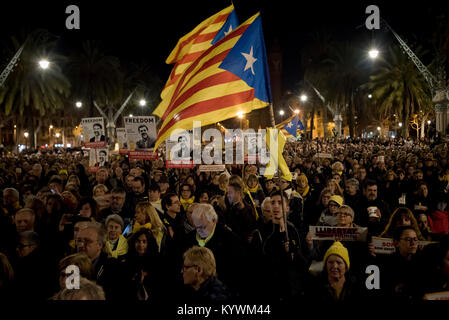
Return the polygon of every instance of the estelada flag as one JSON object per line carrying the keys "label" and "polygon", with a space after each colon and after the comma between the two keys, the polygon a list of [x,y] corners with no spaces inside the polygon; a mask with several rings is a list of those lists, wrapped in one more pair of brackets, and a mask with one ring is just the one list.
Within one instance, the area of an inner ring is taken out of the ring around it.
{"label": "estelada flag", "polygon": [[197,60],[193,62],[178,80],[167,110],[162,116],[163,122],[160,128],[155,146],[156,149],[175,129],[188,130],[192,129],[195,121],[201,121],[201,127],[237,116],[240,113],[247,113],[255,109],[262,108],[272,102],[268,66],[260,15],[257,13],[224,38],[203,53]]}
{"label": "estelada flag", "polygon": [[302,123],[299,119],[299,115],[293,115],[276,126],[277,130],[279,128],[286,138],[294,138],[296,139],[299,134],[304,131],[304,128]]}
{"label": "estelada flag", "polygon": [[238,27],[238,20],[233,4],[205,20],[196,27],[190,32],[181,38],[166,60],[166,64],[175,64],[167,81],[161,93],[162,102],[158,106],[152,113],[160,117],[163,115],[167,107],[174,89],[177,80],[190,65],[194,61],[205,51],[228,34]]}

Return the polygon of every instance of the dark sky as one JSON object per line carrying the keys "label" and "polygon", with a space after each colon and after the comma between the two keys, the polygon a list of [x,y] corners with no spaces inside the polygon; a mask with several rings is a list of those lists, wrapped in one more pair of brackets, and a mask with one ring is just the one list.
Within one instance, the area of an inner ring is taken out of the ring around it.
{"label": "dark sky", "polygon": [[[61,44],[66,50],[70,50],[82,40],[89,39],[101,40],[109,54],[116,55],[122,60],[138,61],[147,60],[164,82],[172,68],[163,63],[179,39],[203,20],[229,5],[230,0],[152,1],[139,1],[135,0],[117,1],[52,1],[42,0],[27,4],[20,1],[8,1],[8,4],[2,3],[2,19],[0,19],[0,43],[5,43],[10,36],[19,34],[21,30],[30,30],[40,27],[49,29],[53,33],[61,36]],[[301,78],[299,59],[301,48],[309,43],[308,36],[311,32],[322,29],[331,30],[339,39],[348,40],[368,41],[373,37],[379,40],[389,35],[367,31],[364,27],[356,29],[357,26],[364,24],[366,17],[365,8],[372,3],[379,6],[381,14],[404,39],[415,39],[425,42],[431,34],[431,25],[435,15],[448,11],[449,5],[434,1],[419,1],[420,5],[409,1],[378,1],[374,2],[362,1],[298,1],[274,0],[270,1],[244,0],[234,0],[234,4],[241,23],[259,10],[261,11],[266,43],[268,50],[276,37],[279,41],[284,53],[284,71],[287,87]],[[77,4],[81,12],[81,30],[65,30],[66,8],[69,4]]]}

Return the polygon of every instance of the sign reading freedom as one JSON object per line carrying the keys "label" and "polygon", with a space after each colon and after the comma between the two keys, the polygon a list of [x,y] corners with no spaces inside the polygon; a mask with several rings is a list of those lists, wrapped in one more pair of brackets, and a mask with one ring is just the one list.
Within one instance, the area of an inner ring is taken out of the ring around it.
{"label": "sign reading freedom", "polygon": [[353,228],[340,227],[320,226],[309,226],[309,230],[312,236],[312,240],[327,240],[350,241],[366,241],[367,234],[368,228],[361,227]]}

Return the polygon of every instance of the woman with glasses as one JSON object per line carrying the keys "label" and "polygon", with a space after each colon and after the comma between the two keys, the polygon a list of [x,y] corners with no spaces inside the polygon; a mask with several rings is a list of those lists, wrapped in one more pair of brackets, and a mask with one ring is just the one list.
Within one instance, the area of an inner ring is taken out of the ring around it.
{"label": "woman with glasses", "polygon": [[192,190],[192,186],[189,184],[186,183],[181,185],[180,190],[181,195],[180,200],[184,212],[186,212],[188,207],[193,203],[195,202],[195,197]]}
{"label": "woman with glasses", "polygon": [[418,251],[419,239],[415,229],[411,226],[402,226],[395,229],[393,236],[393,242],[395,249],[395,253],[388,255],[378,256],[377,261],[381,272],[380,283],[380,288],[382,296],[388,299],[404,301],[416,300],[421,298],[420,293],[418,279],[422,273],[422,261]]}

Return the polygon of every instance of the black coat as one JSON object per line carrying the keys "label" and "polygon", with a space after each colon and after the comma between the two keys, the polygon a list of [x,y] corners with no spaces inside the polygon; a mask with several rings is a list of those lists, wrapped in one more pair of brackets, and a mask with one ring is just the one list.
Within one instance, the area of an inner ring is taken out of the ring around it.
{"label": "black coat", "polygon": [[[212,238],[206,243],[205,247],[209,248],[213,253],[216,261],[217,271],[217,276],[226,284],[233,295],[238,295],[246,286],[246,276],[250,270],[248,270],[246,260],[246,251],[240,239],[229,227],[219,224],[217,224]],[[185,243],[184,251],[193,246],[198,246],[198,243],[196,239],[196,230],[194,230],[188,234]]]}
{"label": "black coat", "polygon": [[202,283],[198,291],[191,289],[191,288],[184,290],[185,297],[184,302],[191,304],[202,304],[221,303],[225,303],[229,301],[231,297],[230,293],[226,286],[220,280],[215,277],[211,277]]}

